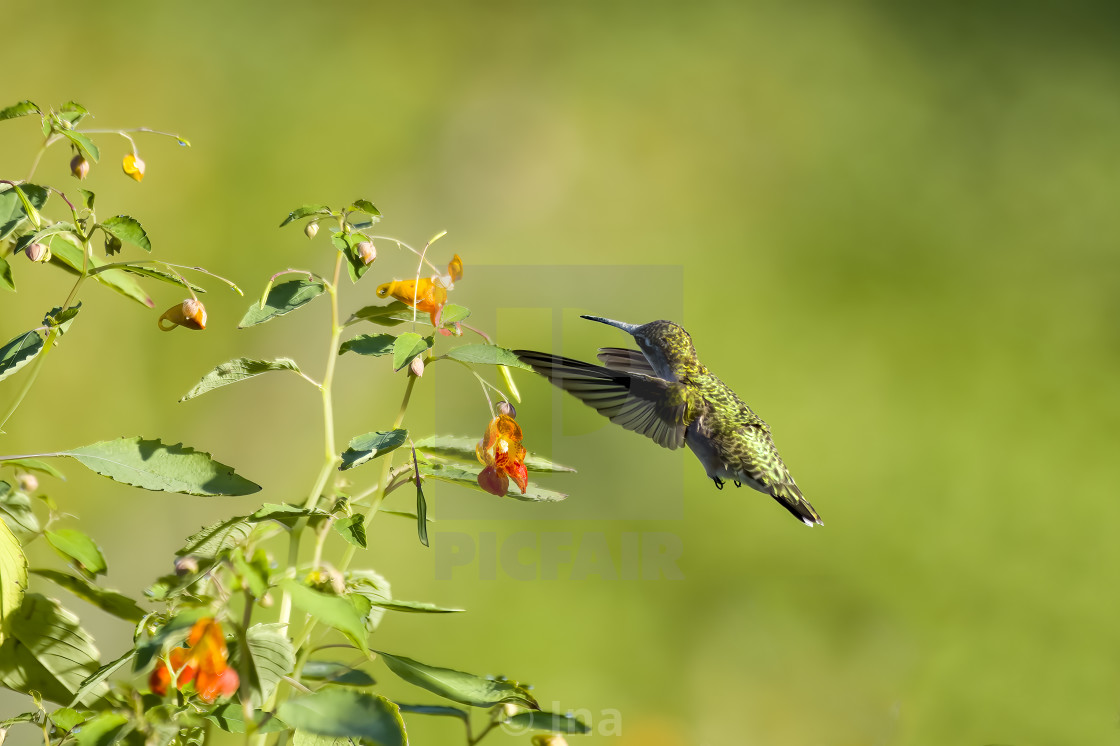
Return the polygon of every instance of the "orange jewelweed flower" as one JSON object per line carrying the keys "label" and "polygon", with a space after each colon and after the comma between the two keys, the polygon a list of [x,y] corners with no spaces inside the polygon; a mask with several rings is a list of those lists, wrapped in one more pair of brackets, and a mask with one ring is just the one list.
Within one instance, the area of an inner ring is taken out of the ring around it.
{"label": "orange jewelweed flower", "polygon": [[512,417],[502,414],[491,420],[482,439],[476,446],[476,457],[485,467],[479,474],[477,480],[480,487],[484,490],[498,496],[504,496],[508,490],[511,477],[524,495],[528,485],[527,469],[523,461],[528,451],[522,446],[522,430]]}
{"label": "orange jewelweed flower", "polygon": [[399,280],[377,286],[376,293],[378,297],[383,298],[391,296],[402,303],[419,311],[429,313],[432,324],[438,329],[443,308],[447,301],[447,292],[463,275],[462,259],[456,254],[449,264],[448,275],[408,280]]}
{"label": "orange jewelweed flower", "polygon": [[193,298],[189,298],[170,308],[162,314],[157,323],[158,327],[163,331],[169,331],[179,326],[194,330],[201,330],[205,329],[207,317],[205,308],[201,302]]}
{"label": "orange jewelweed flower", "polygon": [[145,162],[134,154],[130,153],[123,158],[122,164],[123,172],[138,182],[143,179],[146,167]]}
{"label": "orange jewelweed flower", "polygon": [[193,681],[197,693],[201,699],[211,702],[220,697],[229,697],[237,692],[239,685],[239,676],[228,664],[228,650],[220,624],[212,618],[201,618],[193,627],[187,640],[188,648],[178,647],[170,652],[167,663],[161,660],[150,675],[149,684],[152,691],[161,696],[165,695],[174,673],[179,672],[175,687],[181,690]]}

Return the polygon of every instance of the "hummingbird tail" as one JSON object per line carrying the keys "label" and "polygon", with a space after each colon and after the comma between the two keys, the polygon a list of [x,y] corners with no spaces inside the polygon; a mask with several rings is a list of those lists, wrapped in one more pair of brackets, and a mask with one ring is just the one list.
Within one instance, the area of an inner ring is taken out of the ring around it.
{"label": "hummingbird tail", "polygon": [[771,493],[776,500],[793,515],[808,526],[824,525],[820,517],[812,506],[804,497],[796,485],[790,484],[788,485],[781,485]]}

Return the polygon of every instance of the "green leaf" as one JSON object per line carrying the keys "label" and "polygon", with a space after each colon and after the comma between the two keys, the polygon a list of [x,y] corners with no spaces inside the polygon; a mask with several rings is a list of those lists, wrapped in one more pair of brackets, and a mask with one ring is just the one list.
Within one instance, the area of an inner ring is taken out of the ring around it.
{"label": "green leaf", "polygon": [[375,606],[386,609],[391,610],[414,613],[455,613],[464,612],[465,609],[442,607],[431,603],[400,600],[393,599],[385,600],[381,600],[371,599],[371,603]]}
{"label": "green leaf", "polygon": [[218,388],[238,382],[272,371],[286,370],[300,373],[300,369],[292,359],[282,358],[270,361],[245,358],[238,358],[221,364],[207,374],[183,397],[179,401],[186,401]]}
{"label": "green leaf", "polygon": [[346,541],[353,545],[365,549],[367,545],[366,533],[364,524],[365,516],[357,512],[356,514],[334,522],[333,527]]}
{"label": "green leaf", "polygon": [[95,204],[96,196],[94,192],[83,189],[79,189],[77,190],[81,197],[81,204],[87,209],[92,210]]}
{"label": "green leaf", "polygon": [[2,257],[0,257],[0,285],[12,291],[16,290],[13,276],[10,264]]}
{"label": "green leaf", "polygon": [[376,746],[405,746],[407,742],[403,721],[396,705],[383,697],[340,687],[327,686],[312,694],[305,696],[289,698],[280,705],[279,714],[291,728],[323,736],[355,738]]}
{"label": "green leaf", "polygon": [[179,444],[167,446],[157,439],[148,440],[136,437],[99,442],[58,454],[73,458],[97,473],[119,482],[154,491],[163,491],[204,496],[246,495],[260,491],[260,486],[236,474],[232,468],[214,460],[210,455]]}
{"label": "green leaf", "polygon": [[306,204],[292,211],[280,225],[279,227],[283,227],[294,221],[313,215],[330,215],[331,211],[326,205],[312,204]]}
{"label": "green leaf", "polygon": [[351,233],[336,232],[331,235],[332,245],[338,250],[344,253],[347,260],[347,269],[352,282],[357,282],[368,270],[370,266],[365,263],[360,256],[356,247],[359,242],[366,239],[364,235]]}
{"label": "green leaf", "polygon": [[393,353],[393,370],[398,371],[410,364],[413,359],[427,351],[433,344],[433,337],[424,337],[414,332],[405,332],[398,336],[394,344]]}
{"label": "green leaf", "polygon": [[47,716],[55,726],[65,732],[69,731],[86,720],[86,716],[73,709],[67,707],[63,707],[52,712]]}
{"label": "green leaf", "polygon": [[40,714],[39,710],[28,712],[26,712],[0,721],[0,729],[6,729],[13,725],[23,722],[37,722]]}
{"label": "green leaf", "polygon": [[29,100],[25,100],[0,110],[0,121],[21,117],[33,113],[39,114],[41,112],[38,106]]}
{"label": "green leaf", "polygon": [[117,617],[136,624],[148,613],[136,604],[133,600],[116,591],[102,588],[91,583],[86,579],[51,569],[36,568],[30,570],[31,573],[47,578],[80,598]]}
{"label": "green leaf", "polygon": [[309,614],[320,622],[339,630],[364,652],[368,653],[368,648],[366,643],[367,631],[361,616],[352,603],[347,598],[318,592],[293,580],[286,580],[280,586],[289,593],[293,604]]}
{"label": "green leaf", "polygon": [[218,522],[205,527],[188,537],[186,546],[175,552],[177,556],[193,556],[201,559],[212,560],[216,559],[220,553],[237,546],[244,542],[252,528],[247,516],[237,516]]}
{"label": "green leaf", "polygon": [[0,647],[0,683],[18,692],[27,693],[35,689],[46,699],[62,704],[69,703],[84,679],[98,668],[98,653],[92,639],[80,626],[78,618],[52,600],[37,594],[26,594],[20,608],[7,621],[8,636]]}
{"label": "green leaf", "polygon": [[65,558],[74,562],[82,571],[94,576],[106,573],[107,567],[103,554],[97,544],[88,536],[80,531],[72,529],[60,529],[55,531],[45,531],[45,537],[49,544]]}
{"label": "green leaf", "polygon": [[69,705],[73,706],[85,700],[86,695],[101,688],[102,683],[125,664],[134,658],[137,654],[136,649],[130,649],[113,661],[101,667],[94,673],[83,680],[80,687],[75,693]]}
{"label": "green leaf", "polygon": [[285,633],[286,625],[277,623],[269,624],[255,624],[247,630],[246,637],[255,678],[254,682],[257,698],[253,703],[258,707],[270,699],[279,682],[293,671],[295,664],[295,654],[292,642]]}
{"label": "green leaf", "polygon": [[443,326],[447,326],[464,320],[472,314],[469,309],[463,306],[451,303],[444,305],[440,321]]}
{"label": "green leaf", "polygon": [[326,286],[319,280],[293,280],[273,286],[266,297],[263,309],[259,302],[254,302],[241,320],[238,328],[245,328],[266,322],[276,317],[285,315],[303,306],[324,292]]}
{"label": "green leaf", "polygon": [[341,455],[341,464],[338,470],[348,470],[388,453],[404,444],[407,440],[408,434],[407,430],[398,429],[389,431],[377,431],[357,436],[350,441],[347,448]]}
{"label": "green leaf", "polygon": [[230,558],[238,576],[247,588],[254,598],[261,599],[267,594],[269,586],[269,562],[266,551],[259,548],[254,552],[252,558],[246,558],[243,551],[239,548],[231,552]]}
{"label": "green leaf", "polygon": [[34,471],[52,476],[65,481],[64,475],[58,470],[46,462],[32,458],[18,458],[12,459],[0,460],[0,466],[15,467],[30,471]]}
{"label": "green leaf", "polygon": [[126,241],[150,252],[152,247],[146,232],[138,220],[126,215],[119,215],[100,222],[100,227],[106,232],[122,241]]}
{"label": "green leaf", "polygon": [[[478,441],[466,436],[429,436],[415,443],[416,448],[422,452],[448,458],[464,461],[468,463],[477,463],[477,457],[475,447]],[[545,472],[576,472],[573,468],[557,464],[539,455],[530,453],[525,457],[524,462],[528,471]]]}
{"label": "green leaf", "polygon": [[22,191],[24,195],[36,210],[41,209],[47,200],[49,192],[46,188],[37,185],[24,183],[19,186],[19,190],[9,185],[0,185],[5,190],[0,192],[0,240],[7,238],[18,227],[29,218],[22,200],[19,197],[18,191]]}
{"label": "green leaf", "polygon": [[[367,306],[360,309],[347,320],[344,325],[349,326],[363,321],[382,326],[391,327],[407,322],[413,322],[414,310],[400,301],[393,301],[387,304],[378,306]],[[471,314],[468,308],[450,303],[444,306],[441,318],[441,326],[446,327],[463,320]],[[428,314],[422,313],[415,313],[416,321],[427,326],[431,326]]]}
{"label": "green leaf", "polygon": [[134,265],[120,265],[115,269],[132,274],[140,275],[183,288],[188,288],[196,293],[207,293],[205,289],[193,283],[187,282],[175,275],[153,267]]}
{"label": "green leaf", "polygon": [[364,671],[335,661],[307,661],[301,672],[301,678],[310,681],[321,681],[334,684],[359,687],[373,686],[376,682],[373,677]]}
{"label": "green leaf", "polygon": [[567,734],[587,734],[591,732],[591,728],[573,715],[538,711],[525,711],[512,716],[506,723],[515,728],[515,732],[521,732],[528,729]]}
{"label": "green leaf", "polygon": [[[454,465],[435,463],[420,465],[421,474],[426,477],[467,487],[484,492],[477,482],[477,477],[482,467],[477,465]],[[521,493],[518,487],[512,483],[506,496],[512,498],[524,501],[539,502],[557,502],[567,498],[566,494],[542,488],[530,482],[525,493]]]}
{"label": "green leaf", "polygon": [[375,651],[392,671],[402,679],[445,698],[470,706],[487,707],[508,702],[533,709],[539,709],[537,702],[525,688],[515,682],[490,679],[456,670],[431,666],[403,656],[396,656],[379,651]]}
{"label": "green leaf", "polygon": [[128,717],[115,712],[104,712],[85,723],[75,737],[76,746],[110,746],[116,742],[122,730],[128,722]]}
{"label": "green leaf", "polygon": [[55,131],[72,142],[87,159],[97,163],[100,157],[100,152],[98,146],[86,135],[78,131],[59,127]]}
{"label": "green leaf", "polygon": [[41,529],[39,521],[33,510],[31,498],[26,494],[14,489],[6,482],[0,480],[0,515],[10,528],[18,533],[37,534]]}
{"label": "green leaf", "polygon": [[429,542],[427,530],[427,505],[425,496],[422,487],[422,481],[418,476],[415,480],[416,494],[417,528],[419,538],[421,542],[425,547],[429,546]]}
{"label": "green leaf", "polygon": [[367,630],[371,632],[376,630],[386,610],[374,604],[391,600],[391,587],[388,581],[384,577],[372,570],[352,570],[346,573],[346,586]]}
{"label": "green leaf", "polygon": [[9,342],[0,348],[0,380],[12,375],[28,363],[40,352],[44,345],[44,341],[37,331],[29,331],[9,341]]}
{"label": "green leaf", "polygon": [[376,217],[380,217],[381,214],[377,208],[370,201],[363,199],[358,199],[352,203],[349,209],[353,211],[361,212]]}
{"label": "green leaf", "polygon": [[0,643],[5,640],[8,621],[17,612],[27,586],[27,562],[21,544],[5,522],[0,520]]}
{"label": "green leaf", "polygon": [[397,703],[401,712],[438,716],[447,716],[459,718],[465,722],[469,721],[469,715],[467,711],[458,708],[447,706],[425,705],[413,705]]}
{"label": "green leaf", "polygon": [[447,352],[444,356],[452,359],[474,364],[503,365],[525,369],[532,370],[531,366],[524,363],[510,350],[493,345],[485,344],[469,344],[454,348]]}
{"label": "green leaf", "polygon": [[359,335],[342,343],[339,350],[340,355],[348,351],[353,351],[361,355],[378,356],[389,354],[393,351],[396,336],[391,334],[383,333],[374,335]]}
{"label": "green leaf", "polygon": [[[132,275],[122,269],[114,268],[93,275],[94,279],[117,292],[150,308],[154,307],[154,302],[143,289]],[[57,241],[52,244],[52,263],[58,264],[74,274],[80,274],[83,264],[83,251],[70,243]],[[95,269],[104,266],[105,262],[95,257],[90,257],[90,266]]]}
{"label": "green leaf", "polygon": [[356,743],[353,739],[344,737],[332,737],[315,734],[300,730],[294,730],[292,736],[292,746],[352,746]]}
{"label": "green leaf", "polygon": [[[246,726],[243,706],[238,702],[231,702],[217,707],[202,717],[216,724],[223,731],[238,734],[246,732]],[[256,712],[254,716],[255,726],[255,733],[264,734],[286,730],[288,726],[276,716],[266,712]]]}

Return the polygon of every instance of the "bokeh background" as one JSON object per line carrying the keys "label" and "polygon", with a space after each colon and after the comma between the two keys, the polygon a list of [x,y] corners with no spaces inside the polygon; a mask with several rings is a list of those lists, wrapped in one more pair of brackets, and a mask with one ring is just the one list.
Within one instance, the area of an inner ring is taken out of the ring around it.
{"label": "bokeh background", "polygon": [[[389,616],[376,645],[432,663],[529,680],[549,705],[621,715],[621,736],[593,735],[572,742],[668,746],[740,744],[1103,744],[1120,742],[1116,465],[1120,160],[1120,17],[1114,3],[662,2],[624,3],[100,3],[6,0],[1,103],[81,101],[97,115],[93,126],[147,126],[183,133],[194,147],[141,137],[149,175],[138,185],[119,173],[125,141],[101,136],[104,160],[87,181],[104,208],[140,217],[161,257],[206,265],[257,294],[270,273],[289,267],[327,268],[329,245],[276,225],[297,204],[370,198],[385,212],[382,231],[415,244],[446,228],[433,259],[462,255],[467,273],[452,297],[493,322],[499,343],[590,357],[597,346],[622,344],[616,331],[577,320],[586,311],[637,322],[667,316],[688,326],[706,362],[769,421],[787,462],[827,525],[810,531],[757,492],[714,489],[690,454],[670,453],[555,397],[546,383],[520,375],[526,443],[580,469],[546,482],[572,495],[564,506],[507,504],[448,486],[430,487],[434,548],[421,548],[408,522],[380,519],[362,562],[390,576],[398,596],[469,608],[456,617]],[[314,392],[282,376],[175,403],[206,370],[230,357],[292,355],[316,375],[322,370],[325,304],[247,332],[234,329],[248,302],[209,282],[207,333],[157,333],[156,313],[91,287],[81,316],[1,442],[5,454],[50,450],[136,433],[203,448],[265,486],[264,500],[301,500],[316,473],[322,434]],[[256,506],[256,499],[218,500],[144,493],[80,473],[46,487],[107,549],[111,585],[136,592],[169,566],[174,550],[195,527]],[[477,561],[439,579],[439,542],[493,534],[498,544],[521,532],[606,543],[619,556],[626,532],[679,537],[681,579],[572,578],[571,565],[527,583]],[[460,370],[434,368],[422,379],[408,423],[414,432],[481,433],[487,415],[476,384]],[[373,360],[343,359],[338,438],[388,426],[404,383]],[[0,338],[34,326],[69,288],[61,273],[17,261],[18,294],[0,295]],[[23,177],[39,140],[33,121],[0,123],[0,175]],[[375,283],[413,272],[409,259],[383,242],[377,266],[343,301],[346,311],[373,301]],[[111,658],[128,643],[122,626],[68,596]],[[413,743],[459,743],[457,723],[410,718]],[[45,157],[38,178],[71,187],[64,149]],[[431,700],[382,674],[387,693],[415,701]],[[154,286],[159,309],[180,300],[173,288]]]}

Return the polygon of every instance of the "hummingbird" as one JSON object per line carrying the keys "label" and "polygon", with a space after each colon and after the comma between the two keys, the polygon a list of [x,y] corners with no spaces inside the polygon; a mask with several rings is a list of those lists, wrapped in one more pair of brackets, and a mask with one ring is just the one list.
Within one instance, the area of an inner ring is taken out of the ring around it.
{"label": "hummingbird", "polygon": [[560,356],[527,350],[514,350],[520,361],[624,428],[644,435],[672,451],[686,445],[698,457],[708,476],[721,491],[728,479],[738,487],[744,484],[772,497],[805,525],[823,524],[818,514],[801,493],[775,447],[768,424],[701,362],[689,333],[675,322],[660,320],[638,325],[585,314],[582,318],[612,326],[631,335],[639,349],[600,347],[597,356],[600,366]]}

